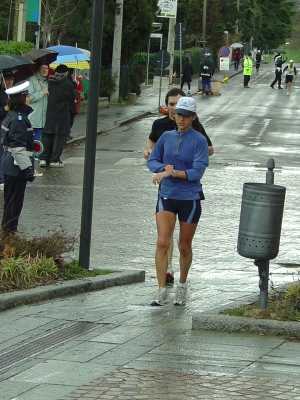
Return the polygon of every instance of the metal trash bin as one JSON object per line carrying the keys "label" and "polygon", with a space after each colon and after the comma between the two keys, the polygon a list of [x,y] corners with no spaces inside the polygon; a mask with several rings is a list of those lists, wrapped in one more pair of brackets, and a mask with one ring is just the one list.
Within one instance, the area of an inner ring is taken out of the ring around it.
{"label": "metal trash bin", "polygon": [[241,210],[237,249],[238,253],[244,257],[260,260],[269,260],[273,259],[278,255],[282,221],[286,188],[282,186],[263,183],[244,183]]}

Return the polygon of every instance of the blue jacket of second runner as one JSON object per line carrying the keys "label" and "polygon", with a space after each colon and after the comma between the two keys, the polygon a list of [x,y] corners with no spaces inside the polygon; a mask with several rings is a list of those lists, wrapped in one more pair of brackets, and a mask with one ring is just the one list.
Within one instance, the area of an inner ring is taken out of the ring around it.
{"label": "blue jacket of second runner", "polygon": [[160,138],[155,145],[147,161],[147,165],[150,171],[156,173],[164,171],[167,164],[171,164],[177,170],[186,172],[187,179],[168,177],[162,180],[159,190],[159,194],[166,198],[180,200],[195,200],[200,198],[199,193],[203,190],[200,181],[209,163],[208,148],[206,139],[192,128],[184,132],[179,132],[178,130],[166,131]]}

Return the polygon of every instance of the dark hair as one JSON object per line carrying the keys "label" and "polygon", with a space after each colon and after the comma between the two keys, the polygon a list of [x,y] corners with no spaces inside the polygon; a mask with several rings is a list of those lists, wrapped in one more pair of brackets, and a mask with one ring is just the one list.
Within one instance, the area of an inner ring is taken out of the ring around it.
{"label": "dark hair", "polygon": [[196,113],[196,117],[194,121],[193,119],[192,125],[193,129],[199,132],[200,133],[206,133],[204,128],[202,124],[201,124],[197,114]]}
{"label": "dark hair", "polygon": [[55,72],[60,73],[64,73],[68,72],[68,67],[66,65],[62,64],[61,64],[57,66],[55,70]]}
{"label": "dark hair", "polygon": [[26,101],[27,94],[18,94],[9,98],[8,101],[7,105],[8,105],[10,111],[14,111],[23,107]]}
{"label": "dark hair", "polygon": [[189,62],[189,58],[187,57],[185,57],[185,62]]}
{"label": "dark hair", "polygon": [[172,88],[174,89],[169,90],[166,95],[165,98],[165,104],[168,105],[168,103],[169,97],[174,96],[179,96],[177,95],[186,96],[185,92],[181,89],[177,88]]}

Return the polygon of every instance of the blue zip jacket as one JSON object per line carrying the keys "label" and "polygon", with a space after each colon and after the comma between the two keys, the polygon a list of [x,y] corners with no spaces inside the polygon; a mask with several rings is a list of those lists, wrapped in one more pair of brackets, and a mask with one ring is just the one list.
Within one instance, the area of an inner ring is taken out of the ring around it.
{"label": "blue zip jacket", "polygon": [[164,132],[155,145],[147,161],[147,165],[150,171],[156,173],[164,171],[167,164],[171,164],[177,170],[186,172],[187,179],[169,177],[163,178],[159,190],[159,194],[166,198],[178,200],[195,200],[200,198],[199,193],[203,190],[200,181],[204,173],[206,168],[209,164],[208,148],[206,138],[192,128],[184,132],[180,132],[176,130]]}

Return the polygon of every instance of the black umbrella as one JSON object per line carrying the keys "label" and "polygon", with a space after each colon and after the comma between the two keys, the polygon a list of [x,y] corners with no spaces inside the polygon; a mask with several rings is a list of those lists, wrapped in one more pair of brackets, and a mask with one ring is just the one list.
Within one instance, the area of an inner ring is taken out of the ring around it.
{"label": "black umbrella", "polygon": [[18,70],[19,68],[26,67],[26,66],[34,64],[34,62],[22,56],[16,55],[0,55],[0,70],[4,71],[7,70]]}
{"label": "black umbrella", "polygon": [[46,64],[50,64],[52,63],[56,60],[59,53],[55,51],[47,49],[34,49],[24,54],[23,53],[23,57],[33,61],[38,62],[38,63],[42,61],[48,63]]}
{"label": "black umbrella", "polygon": [[286,54],[286,51],[281,49],[272,49],[272,52],[275,53],[282,54]]}
{"label": "black umbrella", "polygon": [[30,76],[35,75],[38,69],[40,63],[43,62],[49,65],[57,59],[58,52],[46,49],[34,49],[24,54],[23,53],[23,57],[32,61],[34,61],[34,64],[32,64],[21,69],[15,73],[15,82],[17,82],[28,79]]}

